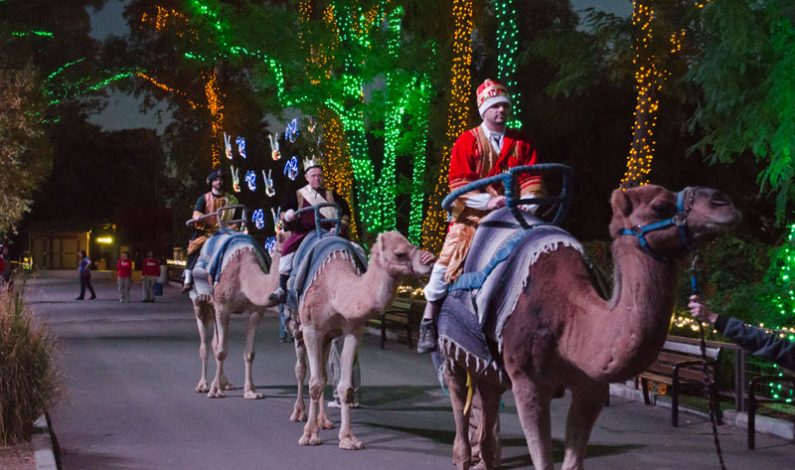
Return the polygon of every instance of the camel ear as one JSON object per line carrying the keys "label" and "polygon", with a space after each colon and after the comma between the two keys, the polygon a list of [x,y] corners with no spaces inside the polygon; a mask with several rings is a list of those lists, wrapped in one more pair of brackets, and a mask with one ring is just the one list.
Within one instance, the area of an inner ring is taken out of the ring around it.
{"label": "camel ear", "polygon": [[620,214],[626,217],[630,214],[632,210],[632,206],[631,202],[629,198],[624,191],[620,189],[616,189],[612,194],[611,199],[611,203],[612,209],[614,214]]}

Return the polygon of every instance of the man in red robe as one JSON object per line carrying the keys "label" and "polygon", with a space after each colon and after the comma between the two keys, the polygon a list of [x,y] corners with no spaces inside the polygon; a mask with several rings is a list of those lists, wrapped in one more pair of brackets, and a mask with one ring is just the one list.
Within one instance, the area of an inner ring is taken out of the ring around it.
{"label": "man in red robe", "polygon": [[[451,192],[476,180],[497,175],[512,167],[536,164],[536,148],[526,135],[519,130],[506,128],[510,113],[511,103],[507,88],[498,81],[487,79],[477,88],[477,103],[479,112],[483,120],[480,126],[465,131],[456,141],[452,149],[449,174],[449,186]],[[453,204],[451,220],[441,253],[433,268],[430,279],[424,290],[427,303],[421,326],[417,349],[421,354],[436,350],[437,337],[435,326],[435,319],[447,294],[448,285],[460,275],[476,229],[480,219],[491,211],[505,206],[505,197],[500,183],[483,189],[469,192],[459,197]],[[518,178],[521,198],[539,196],[543,193],[541,177],[524,174]],[[534,211],[535,207],[523,207],[528,211]]]}

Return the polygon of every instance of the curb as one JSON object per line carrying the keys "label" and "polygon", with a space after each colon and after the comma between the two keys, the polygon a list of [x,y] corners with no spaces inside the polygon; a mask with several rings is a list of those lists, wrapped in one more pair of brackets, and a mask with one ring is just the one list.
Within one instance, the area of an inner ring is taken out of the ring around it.
{"label": "curb", "polygon": [[[785,420],[757,415],[755,418],[755,424],[756,432],[772,435],[790,441],[795,441],[795,423]],[[643,402],[642,392],[629,385],[610,383],[610,394],[616,396],[635,401]],[[723,410],[723,417],[724,424],[733,425],[742,429],[747,430],[747,413],[730,410]],[[685,407],[680,404],[679,408],[680,412],[686,413],[704,418],[709,419],[709,413]],[[671,409],[671,403],[667,400],[662,399],[658,400],[658,396],[650,391],[650,399],[653,405]]]}
{"label": "curb", "polygon": [[59,466],[54,451],[54,439],[51,431],[47,414],[45,413],[40,416],[34,424],[34,433],[31,439],[31,443],[34,453],[35,466],[37,470],[58,470]]}

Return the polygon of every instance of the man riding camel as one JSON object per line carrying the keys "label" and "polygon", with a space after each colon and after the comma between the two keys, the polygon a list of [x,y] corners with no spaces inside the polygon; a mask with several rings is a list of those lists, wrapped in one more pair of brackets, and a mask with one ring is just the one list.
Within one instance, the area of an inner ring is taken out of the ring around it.
{"label": "man riding camel", "polygon": [[[536,164],[536,147],[520,130],[506,128],[511,108],[511,101],[506,87],[497,81],[488,79],[477,88],[477,106],[483,122],[480,126],[466,131],[456,140],[452,149],[449,173],[450,192],[479,179],[497,175],[511,167]],[[469,192],[457,198],[452,207],[451,220],[441,253],[432,270],[430,279],[424,290],[427,302],[420,329],[417,351],[425,354],[436,349],[437,339],[435,319],[447,294],[448,285],[460,275],[479,221],[491,211],[505,206],[504,188],[498,183],[483,189]],[[541,177],[524,174],[519,177],[520,194],[522,198],[541,196],[543,191]],[[526,211],[534,212],[535,207],[521,207]]]}
{"label": "man riding camel", "polygon": [[[303,240],[309,233],[315,230],[315,219],[313,211],[308,211],[298,215],[294,214],[297,210],[325,203],[333,203],[340,206],[340,230],[338,235],[347,238],[350,221],[350,209],[344,198],[336,192],[325,188],[323,170],[319,160],[305,160],[304,164],[305,178],[308,184],[296,191],[294,196],[282,208],[287,210],[282,215],[286,230],[292,233],[281,246],[281,258],[279,264],[279,288],[269,297],[274,302],[285,303],[287,295],[287,285],[292,269],[292,262],[296,251]],[[330,219],[337,217],[337,210],[333,207],[325,207],[320,209],[320,213],[323,218]],[[329,229],[333,228],[333,224],[327,223],[322,228]]]}
{"label": "man riding camel", "polygon": [[[238,201],[234,195],[225,193],[224,176],[221,169],[211,171],[206,180],[207,184],[211,189],[197,199],[192,215],[193,234],[188,246],[186,267],[184,273],[183,293],[190,291],[193,285],[192,271],[199,256],[203,244],[218,230],[220,225],[217,216],[202,218],[206,215],[211,214],[223,207],[237,205]],[[226,211],[221,215],[222,221],[228,221],[233,219],[235,211]]]}

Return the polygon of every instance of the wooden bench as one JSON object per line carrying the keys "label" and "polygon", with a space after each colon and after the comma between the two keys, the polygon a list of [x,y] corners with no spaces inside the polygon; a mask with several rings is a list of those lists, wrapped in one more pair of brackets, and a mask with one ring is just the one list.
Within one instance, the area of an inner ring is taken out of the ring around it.
{"label": "wooden bench", "polygon": [[793,388],[795,388],[795,377],[791,377],[785,376],[781,377],[777,376],[758,376],[749,381],[747,420],[747,441],[748,449],[755,450],[755,419],[757,410],[760,404],[775,403],[785,403],[785,399],[760,398],[756,396],[756,392],[760,387],[770,383],[790,383]]}
{"label": "wooden bench", "polygon": [[417,302],[410,298],[404,297],[395,297],[392,303],[381,313],[380,318],[381,341],[380,346],[384,350],[386,339],[386,329],[404,329],[406,336],[409,349],[413,348],[412,333],[418,326],[418,320],[414,307]]}
{"label": "wooden bench", "polygon": [[[703,390],[704,384],[704,374],[702,366],[702,358],[699,345],[669,338],[665,343],[655,362],[644,372],[638,376],[642,389],[644,401],[647,405],[651,404],[649,396],[649,381],[670,386],[671,395],[672,423],[674,427],[678,426],[679,399],[682,389],[686,388]],[[719,424],[722,422],[722,414],[719,406],[717,385],[715,379],[715,369],[722,347],[707,345],[706,352],[709,378],[711,383],[709,405],[715,413]]]}

